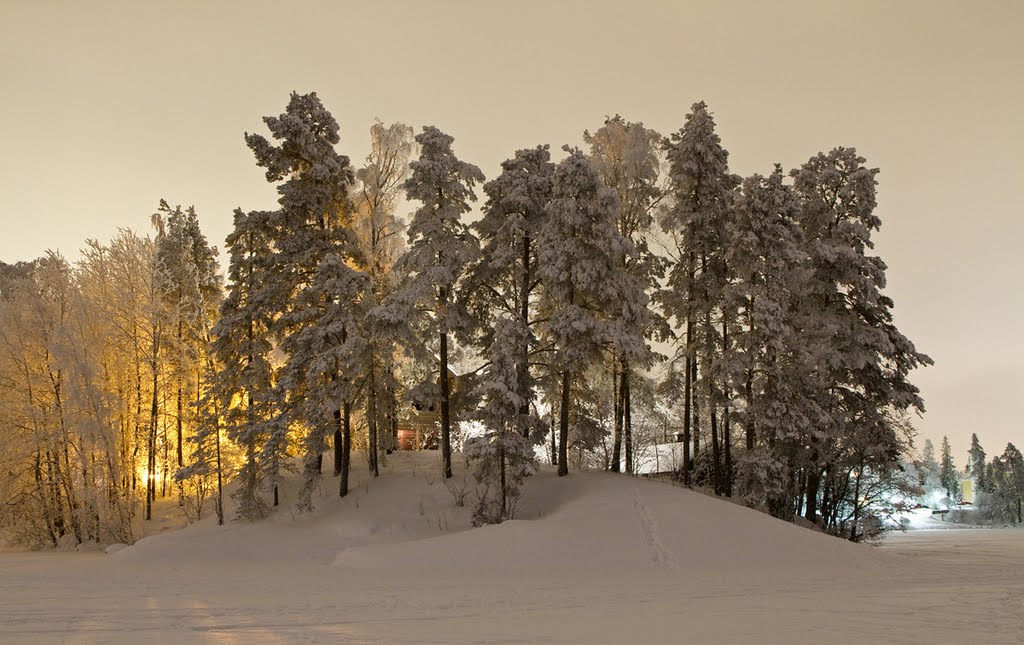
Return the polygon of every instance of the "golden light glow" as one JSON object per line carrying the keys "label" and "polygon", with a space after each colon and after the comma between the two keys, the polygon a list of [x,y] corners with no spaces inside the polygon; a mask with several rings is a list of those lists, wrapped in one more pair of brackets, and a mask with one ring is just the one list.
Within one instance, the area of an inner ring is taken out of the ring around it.
{"label": "golden light glow", "polygon": [[[137,472],[137,477],[139,482],[144,485],[148,484],[149,478],[148,468],[144,465],[138,467]],[[160,482],[161,477],[161,471],[158,467],[154,474],[154,481]]]}

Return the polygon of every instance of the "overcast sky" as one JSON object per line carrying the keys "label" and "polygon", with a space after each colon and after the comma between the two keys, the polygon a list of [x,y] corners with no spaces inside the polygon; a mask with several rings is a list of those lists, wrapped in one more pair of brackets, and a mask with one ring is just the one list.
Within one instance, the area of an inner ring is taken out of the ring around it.
{"label": "overcast sky", "polygon": [[707,100],[736,174],[767,173],[776,161],[792,169],[820,150],[852,145],[880,170],[877,251],[889,266],[887,293],[894,298],[896,323],[937,365],[911,375],[922,390],[929,412],[916,423],[923,437],[951,436],[958,466],[964,466],[970,433],[977,432],[990,456],[1011,441],[1024,448],[1018,401],[1024,394],[1022,200],[1024,181],[1024,2],[960,2],[681,2],[372,2],[3,2],[0,6],[0,122],[4,127],[0,171],[0,261],[29,260],[53,248],[73,259],[85,238],[108,239],[119,226],[145,230],[159,199],[196,207],[210,240],[222,247],[234,208],[273,208],[275,195],[243,142],[243,131],[264,132],[260,117],[282,112],[291,91],[316,91],[341,125],[340,151],[360,163],[368,151],[368,129],[374,117],[416,125],[434,124],[456,137],[455,151],[493,177],[514,150],[542,143],[580,145],[582,130],[599,128],[604,116],[617,113],[667,134],[679,128],[694,101]]}

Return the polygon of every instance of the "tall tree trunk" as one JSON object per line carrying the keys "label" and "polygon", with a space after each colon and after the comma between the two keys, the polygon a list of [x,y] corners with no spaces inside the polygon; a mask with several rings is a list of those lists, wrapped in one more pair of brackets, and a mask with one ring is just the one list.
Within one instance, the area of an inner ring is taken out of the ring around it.
{"label": "tall tree trunk", "polygon": [[[706,336],[705,343],[707,354],[705,358],[705,379],[707,383],[707,392],[710,415],[711,444],[712,452],[712,468],[713,490],[716,495],[720,494],[722,489],[721,460],[717,417],[718,399],[714,374],[712,367],[714,363],[713,358],[715,350],[710,308],[705,313],[704,323]],[[706,258],[703,266],[706,271]]]}
{"label": "tall tree trunk", "polygon": [[558,459],[558,453],[556,435],[554,412],[553,409],[550,416],[550,424],[551,444],[550,448],[551,452],[551,461],[552,465],[557,466],[559,462]]}
{"label": "tall tree trunk", "polygon": [[183,442],[183,398],[182,385],[179,378],[176,389],[177,408],[176,431],[177,435],[176,452],[177,464],[179,468],[183,467],[183,450],[182,446]]}
{"label": "tall tree trunk", "polygon": [[623,420],[622,413],[622,394],[619,379],[619,366],[617,358],[613,358],[612,372],[613,380],[612,384],[613,388],[613,442],[612,457],[610,467],[611,472],[621,472],[621,464],[622,424]]}
{"label": "tall tree trunk", "polygon": [[530,385],[529,364],[529,302],[530,288],[532,280],[530,259],[531,239],[529,235],[524,235],[522,260],[524,269],[520,289],[520,312],[521,322],[524,332],[519,349],[519,355],[517,369],[517,388],[521,401],[519,409],[521,431],[524,437],[529,437],[530,427],[527,422],[530,410],[530,404],[533,399]]}
{"label": "tall tree trunk", "polygon": [[130,464],[131,480],[131,491],[136,492],[138,475],[137,470],[139,449],[141,445],[141,428],[143,409],[141,355],[137,336],[138,332],[137,328],[133,326],[133,333],[134,355],[136,407],[133,427],[134,427],[133,445]]}
{"label": "tall tree trunk", "polygon": [[351,452],[351,410],[350,403],[344,401],[341,417],[342,421],[341,436],[342,451],[341,456],[339,490],[339,496],[344,497],[348,494],[349,490],[350,456]]}
{"label": "tall tree trunk", "polygon": [[562,377],[559,434],[558,457],[558,476],[564,476],[568,474],[567,455],[567,451],[569,424],[570,394],[570,384],[571,374],[568,369],[563,369]]}
{"label": "tall tree trunk", "polygon": [[393,449],[398,449],[398,427],[397,396],[394,387],[395,378],[391,378],[392,386],[389,390],[388,394],[389,412],[391,439],[391,445]]}
{"label": "tall tree trunk", "polygon": [[[700,428],[700,410],[699,402],[696,396],[692,396],[692,421],[691,426],[693,449],[692,454],[692,458],[695,462],[699,457],[701,443]],[[691,373],[691,389],[696,390],[698,378],[698,358],[695,353],[692,358]]]}
{"label": "tall tree trunk", "polygon": [[[160,427],[161,428],[160,437],[162,440],[163,451],[162,456],[162,466],[160,480],[160,495],[161,499],[167,496],[167,479],[170,468],[170,445],[168,429],[168,419],[165,411]],[[163,408],[166,412],[168,408],[168,397],[165,391],[162,397]]]}
{"label": "tall tree trunk", "polygon": [[447,479],[452,477],[451,460],[450,425],[450,385],[448,375],[448,333],[440,333],[440,361],[439,378],[441,389],[441,444],[443,477]]}
{"label": "tall tree trunk", "polygon": [[816,523],[817,519],[817,508],[820,479],[820,474],[817,469],[817,466],[809,466],[806,472],[805,499],[805,518],[812,523]]}
{"label": "tall tree trunk", "polygon": [[834,487],[833,477],[830,469],[825,469],[819,481],[819,489],[821,496],[821,501],[817,508],[822,518],[822,524],[824,528],[830,528],[833,524],[834,519],[831,514],[832,506],[832,501],[831,497]]}
{"label": "tall tree trunk", "polygon": [[499,455],[500,477],[501,511],[501,519],[507,519],[507,487],[506,464],[506,457],[504,437],[504,429],[499,433],[498,444]]}
{"label": "tall tree trunk", "polygon": [[860,510],[860,492],[861,478],[864,465],[861,458],[859,468],[855,476],[854,509],[850,534],[850,541],[857,541],[857,527],[859,519]]}
{"label": "tall tree trunk", "polygon": [[[216,456],[217,478],[217,493],[216,512],[218,520],[218,525],[223,525],[224,519],[223,494],[222,488],[223,482],[220,430],[219,426],[215,429],[216,435]],[[276,500],[276,490],[275,492],[275,502]]]}
{"label": "tall tree trunk", "polygon": [[[722,490],[726,496],[731,497],[732,492],[733,468],[731,449],[731,433],[729,413],[730,409],[731,389],[727,377],[723,384],[723,440],[724,464]],[[729,345],[728,327],[725,312],[723,312],[722,328],[723,348],[723,359],[727,356]]]}
{"label": "tall tree trunk", "polygon": [[683,483],[688,486],[691,484],[692,463],[691,458],[691,451],[692,429],[691,423],[692,407],[692,360],[689,349],[692,342],[692,321],[688,320],[687,325],[687,351],[684,364],[684,415],[683,422],[683,458],[682,475]]}
{"label": "tall tree trunk", "polygon": [[746,379],[745,388],[746,405],[748,412],[744,415],[744,419],[746,446],[747,451],[750,452],[754,450],[756,438],[756,431],[755,420],[749,412],[753,398],[753,370],[748,370]]}
{"label": "tall tree trunk", "polygon": [[60,465],[58,457],[55,453],[48,449],[47,452],[47,474],[49,491],[52,498],[52,513],[54,532],[58,538],[66,534],[66,527],[59,483],[60,475]]}
{"label": "tall tree trunk", "polygon": [[[379,476],[378,454],[379,450],[378,445],[379,427],[376,391],[375,369],[371,366],[370,375],[370,383],[369,398],[367,402],[367,407],[369,443],[370,470],[374,477]],[[450,470],[450,442],[449,444],[449,472]],[[447,377],[447,369],[445,373]]]}
{"label": "tall tree trunk", "polygon": [[72,532],[78,543],[83,542],[79,516],[79,503],[76,497],[73,484],[73,473],[70,458],[71,437],[67,427],[62,397],[62,372],[58,370],[55,377],[51,372],[51,378],[53,382],[56,408],[60,429],[60,437],[64,466],[58,479],[65,492]]}
{"label": "tall tree trunk", "polygon": [[160,324],[153,324],[151,330],[152,343],[151,352],[152,390],[149,433],[147,445],[147,498],[145,512],[145,520],[152,520],[152,508],[156,498],[156,439],[157,435],[159,390],[158,384],[159,366]]}
{"label": "tall tree trunk", "polygon": [[806,490],[806,485],[807,477],[805,468],[796,468],[794,459],[790,456],[789,461],[789,474],[790,485],[789,490],[794,491],[795,505],[790,510],[789,516],[783,519],[789,520],[792,516],[801,514],[803,510],[804,501]]}
{"label": "tall tree trunk", "polygon": [[688,487],[691,483],[692,469],[692,458],[696,457],[697,447],[697,442],[692,443],[694,448],[692,457],[690,447],[694,435],[692,423],[693,407],[693,399],[692,394],[696,371],[696,366],[693,346],[694,342],[693,333],[693,304],[694,300],[693,285],[695,274],[695,266],[694,255],[691,251],[688,255],[688,266],[689,286],[687,296],[687,315],[685,368],[684,383],[684,417],[683,440],[684,444],[683,467],[683,481]]}
{"label": "tall tree trunk", "polygon": [[712,468],[713,490],[716,495],[721,494],[721,456],[718,432],[717,415],[717,406],[711,403],[710,410],[710,423],[712,455]]}
{"label": "tall tree trunk", "polygon": [[621,405],[623,417],[623,438],[625,451],[626,469],[626,473],[630,475],[634,475],[634,463],[633,442],[631,420],[630,367],[623,361],[621,377],[622,402]]}
{"label": "tall tree trunk", "polygon": [[727,403],[723,412],[723,436],[724,459],[725,464],[724,471],[724,484],[723,491],[726,496],[731,497],[733,484],[734,470],[731,448],[730,408]]}
{"label": "tall tree trunk", "polygon": [[247,501],[256,508],[257,487],[258,479],[257,474],[255,452],[255,437],[250,437],[246,446],[246,459],[247,463],[246,470],[246,481],[245,485],[251,498]]}
{"label": "tall tree trunk", "polygon": [[[746,448],[748,452],[753,451],[756,439],[756,432],[755,421],[749,411],[753,403],[753,382],[754,366],[752,360],[747,372],[745,386],[746,407],[747,411],[745,415]],[[754,325],[754,308],[755,300],[752,294],[749,298],[748,315],[749,332],[753,333]]]}
{"label": "tall tree trunk", "polygon": [[333,436],[333,475],[336,476],[340,475],[342,467],[343,438],[342,437],[342,414],[340,409],[333,411],[334,422],[336,427]]}
{"label": "tall tree trunk", "polygon": [[52,542],[53,546],[57,546],[59,537],[54,520],[54,515],[50,507],[46,484],[44,481],[42,469],[42,453],[41,449],[37,447],[35,455],[34,468],[34,475],[36,486],[36,491],[41,503],[43,519],[47,528],[48,536]]}
{"label": "tall tree trunk", "polygon": [[[183,451],[182,447],[183,439],[183,400],[181,372],[181,367],[179,364],[175,378],[176,382],[177,416],[176,421],[177,441],[176,450],[177,464],[179,468],[183,467]],[[180,356],[182,341],[183,343],[183,322],[179,316],[177,332],[178,350]]]}
{"label": "tall tree trunk", "polygon": [[154,350],[154,357],[152,387],[150,426],[147,444],[147,495],[145,513],[145,520],[152,520],[152,507],[156,497],[156,443],[158,419],[158,368],[155,360],[156,350]]}

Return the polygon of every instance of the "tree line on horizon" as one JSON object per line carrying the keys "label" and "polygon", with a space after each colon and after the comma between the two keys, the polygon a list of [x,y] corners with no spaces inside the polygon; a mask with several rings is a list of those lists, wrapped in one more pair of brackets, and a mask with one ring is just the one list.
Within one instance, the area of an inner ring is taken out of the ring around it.
{"label": "tree line on horizon", "polygon": [[[914,464],[917,468],[919,483],[926,492],[940,492],[939,502],[953,508],[966,497],[961,488],[962,478],[968,478],[973,484],[973,506],[980,512],[980,519],[990,522],[1010,522],[1014,524],[1024,523],[1024,456],[1012,442],[1008,443],[1002,454],[996,454],[989,461],[976,433],[972,433],[967,461],[962,471],[957,469],[948,438],[943,436],[940,448],[940,457],[936,458],[934,445],[929,439],[925,439],[920,460]],[[979,518],[965,518],[955,517],[955,519],[973,520]]]}
{"label": "tree line on horizon", "polygon": [[[108,245],[90,240],[74,265],[53,252],[32,263],[0,266],[0,526],[22,543],[54,546],[69,534],[79,541],[131,541],[134,518],[151,519],[157,497],[173,496],[197,520],[209,499],[222,522],[224,480],[233,480],[239,517],[256,520],[278,504],[283,470],[299,470],[298,509],[309,509],[328,454],[341,496],[347,495],[353,448],[362,451],[375,477],[396,444],[399,409],[414,402],[439,409],[440,475],[452,477],[452,450],[462,450],[480,487],[473,517],[481,523],[508,519],[539,454],[546,454],[564,476],[572,466],[636,474],[638,457],[652,444],[677,435],[683,452],[675,478],[791,521],[797,515],[855,541],[878,524],[872,491],[914,488],[903,466],[913,442],[909,414],[925,410],[909,372],[931,362],[893,324],[893,301],[884,294],[886,264],[873,253],[877,174],[853,148],[835,148],[786,173],[777,163],[767,175],[735,176],[706,104],[694,103],[681,128],[668,137],[616,115],[555,161],[547,144],[516,151],[489,182],[477,167],[456,157],[452,137],[433,126],[372,125],[370,154],[359,169],[337,149],[340,127],[315,94],[293,94],[283,114],[263,118],[270,137],[247,133],[244,140],[279,195],[277,210],[236,210],[227,248],[227,284],[194,210],[160,202],[151,237],[122,229]],[[484,196],[481,218],[467,222],[479,188]],[[451,390],[451,369],[464,371],[457,393]],[[398,211],[404,200],[415,207],[407,223]]]}

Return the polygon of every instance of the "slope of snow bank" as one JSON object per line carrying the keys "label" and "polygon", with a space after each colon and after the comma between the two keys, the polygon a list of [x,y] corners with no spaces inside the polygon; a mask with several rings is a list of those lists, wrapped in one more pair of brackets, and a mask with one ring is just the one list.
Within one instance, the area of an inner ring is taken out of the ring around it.
{"label": "slope of snow bank", "polygon": [[547,471],[530,482],[519,519],[494,526],[396,544],[346,545],[332,562],[337,567],[365,570],[391,570],[435,576],[463,569],[486,575],[576,575],[599,572],[604,575],[631,573],[643,574],[685,571],[692,575],[785,571],[795,566],[809,570],[877,565],[884,558],[878,551],[803,529],[749,509],[666,484],[607,473],[579,473],[562,479]]}
{"label": "slope of snow bank", "polygon": [[[669,573],[683,569],[691,574],[776,571],[797,567],[808,571],[876,565],[883,558],[876,550],[813,532],[743,507],[660,482],[607,473],[576,473],[561,479],[549,468],[528,482],[516,519],[496,526],[470,527],[470,509],[455,507],[451,493],[439,477],[435,452],[402,452],[389,457],[389,471],[375,480],[360,470],[355,473],[349,497],[340,500],[332,495],[337,479],[325,474],[314,513],[296,517],[288,501],[266,520],[250,524],[234,520],[218,527],[211,518],[186,529],[149,536],[111,556],[123,561],[180,563],[184,556],[191,560],[330,563],[344,569],[435,576],[468,570],[483,575],[551,575],[624,572]],[[453,486],[473,488],[459,467]]]}

